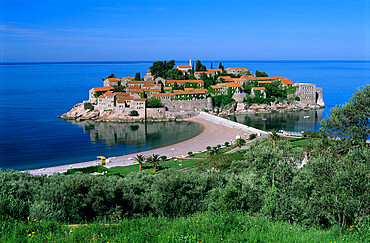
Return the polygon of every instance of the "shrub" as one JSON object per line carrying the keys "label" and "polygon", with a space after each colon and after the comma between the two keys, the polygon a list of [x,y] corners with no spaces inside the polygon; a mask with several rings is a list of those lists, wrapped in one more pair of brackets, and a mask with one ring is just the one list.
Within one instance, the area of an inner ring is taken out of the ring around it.
{"label": "shrub", "polygon": [[155,97],[150,97],[152,98],[148,98],[146,101],[146,107],[149,108],[159,108],[163,107],[163,105],[160,99]]}
{"label": "shrub", "polygon": [[85,102],[84,105],[84,109],[87,110],[94,110],[94,106],[90,103],[89,102]]}
{"label": "shrub", "polygon": [[188,154],[189,156],[193,156],[193,152],[189,151]]}
{"label": "shrub", "polygon": [[164,155],[160,157],[162,161],[166,161],[167,157],[168,156]]}
{"label": "shrub", "polygon": [[135,110],[134,110],[130,112],[129,116],[137,116],[140,114]]}
{"label": "shrub", "polygon": [[252,133],[254,134],[250,134],[248,139],[251,140],[255,139],[256,138],[256,134]]}
{"label": "shrub", "polygon": [[297,101],[300,101],[300,97],[296,96],[294,99]]}
{"label": "shrub", "polygon": [[211,149],[211,146],[207,146],[206,149],[208,151],[212,150]]}
{"label": "shrub", "polygon": [[229,142],[226,142],[224,143],[227,148],[230,144],[229,143]]}

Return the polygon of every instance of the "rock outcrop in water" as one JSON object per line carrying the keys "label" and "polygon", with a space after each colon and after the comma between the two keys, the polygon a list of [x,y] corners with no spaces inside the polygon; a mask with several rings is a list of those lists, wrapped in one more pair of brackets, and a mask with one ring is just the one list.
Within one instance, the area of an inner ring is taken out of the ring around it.
{"label": "rock outcrop in water", "polygon": [[105,121],[126,122],[132,122],[136,121],[137,122],[144,121],[144,119],[143,118],[139,118],[132,116],[123,115],[110,110],[104,111],[85,109],[83,103],[78,103],[68,112],[59,117],[65,120],[72,120],[81,121],[88,120]]}

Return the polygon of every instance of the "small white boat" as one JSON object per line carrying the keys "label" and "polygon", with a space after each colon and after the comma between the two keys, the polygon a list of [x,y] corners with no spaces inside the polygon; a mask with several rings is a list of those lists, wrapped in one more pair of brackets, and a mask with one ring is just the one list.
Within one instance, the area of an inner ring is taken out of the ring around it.
{"label": "small white boat", "polygon": [[306,119],[310,118],[310,116],[304,116],[304,119]]}

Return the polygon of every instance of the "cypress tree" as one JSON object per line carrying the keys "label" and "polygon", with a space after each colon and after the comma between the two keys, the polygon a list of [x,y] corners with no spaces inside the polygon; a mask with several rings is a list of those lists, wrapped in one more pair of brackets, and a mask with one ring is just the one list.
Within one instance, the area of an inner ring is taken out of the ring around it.
{"label": "cypress tree", "polygon": [[135,79],[136,81],[140,81],[141,80],[140,73],[141,72],[137,72],[135,75]]}

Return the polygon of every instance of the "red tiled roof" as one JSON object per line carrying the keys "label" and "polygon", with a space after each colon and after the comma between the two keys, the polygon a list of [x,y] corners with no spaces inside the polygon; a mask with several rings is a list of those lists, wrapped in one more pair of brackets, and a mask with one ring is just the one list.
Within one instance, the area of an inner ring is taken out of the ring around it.
{"label": "red tiled roof", "polygon": [[128,80],[134,80],[136,78],[134,77],[124,77],[120,80],[130,79]]}
{"label": "red tiled roof", "polygon": [[193,68],[189,65],[177,65],[177,68],[187,68],[191,69]]}
{"label": "red tiled roof", "polygon": [[201,80],[167,80],[166,83],[170,84],[174,84],[176,82],[177,84],[192,83],[205,83]]}
{"label": "red tiled roof", "polygon": [[193,88],[184,88],[184,91],[193,91],[195,89]]}
{"label": "red tiled roof", "polygon": [[99,98],[105,98],[107,96],[101,95],[99,96],[97,97]]}
{"label": "red tiled roof", "polygon": [[127,84],[134,84],[132,85],[139,84],[144,84],[142,85],[151,84],[155,84],[155,81],[128,81]]}
{"label": "red tiled roof", "polygon": [[258,84],[264,84],[273,83],[276,81],[257,81]]}
{"label": "red tiled roof", "polygon": [[108,81],[120,81],[120,79],[118,78],[107,78]]}
{"label": "red tiled roof", "polygon": [[115,93],[119,96],[130,96],[130,94],[129,93],[117,92]]}
{"label": "red tiled roof", "polygon": [[108,86],[104,87],[99,87],[93,88],[94,90],[99,92],[113,90],[113,87],[111,86]]}
{"label": "red tiled roof", "polygon": [[265,90],[265,87],[253,87],[254,90]]}
{"label": "red tiled roof", "polygon": [[239,87],[240,88],[241,87],[239,83],[224,83],[229,87]]}
{"label": "red tiled roof", "polygon": [[161,92],[161,89],[142,89],[143,91],[150,92],[150,93],[153,92]]}
{"label": "red tiled roof", "polygon": [[282,79],[281,81],[286,85],[294,85],[294,83],[290,80],[286,78],[287,79]]}
{"label": "red tiled roof", "polygon": [[233,79],[229,76],[220,76],[217,78],[222,79],[225,81],[230,81]]}
{"label": "red tiled roof", "polygon": [[139,89],[142,87],[135,85],[131,86],[130,86],[125,89],[129,90]]}
{"label": "red tiled roof", "polygon": [[127,96],[129,97],[119,97],[116,102],[119,103],[125,103],[126,100],[133,100],[135,99],[131,96]]}
{"label": "red tiled roof", "polygon": [[105,96],[110,97],[112,97],[116,95],[117,94],[111,91],[109,91],[105,93]]}
{"label": "red tiled roof", "polygon": [[175,96],[175,94],[173,93],[160,93],[156,94],[152,94],[153,97],[162,97],[171,96]]}
{"label": "red tiled roof", "polygon": [[205,89],[195,89],[191,91],[176,90],[172,91],[177,95],[193,94],[204,94],[208,91]]}
{"label": "red tiled roof", "polygon": [[172,87],[164,87],[164,90],[172,90]]}
{"label": "red tiled roof", "polygon": [[144,98],[136,98],[138,99],[134,99],[134,101],[146,101],[146,99]]}
{"label": "red tiled roof", "polygon": [[279,78],[274,76],[272,77],[256,77],[256,80],[276,80]]}
{"label": "red tiled roof", "polygon": [[207,71],[212,72],[222,72],[222,69],[207,69]]}
{"label": "red tiled roof", "polygon": [[217,85],[211,85],[211,88],[215,89],[219,89],[221,88]]}
{"label": "red tiled roof", "polygon": [[143,90],[141,89],[134,89],[129,91],[131,92],[129,93],[143,93]]}

